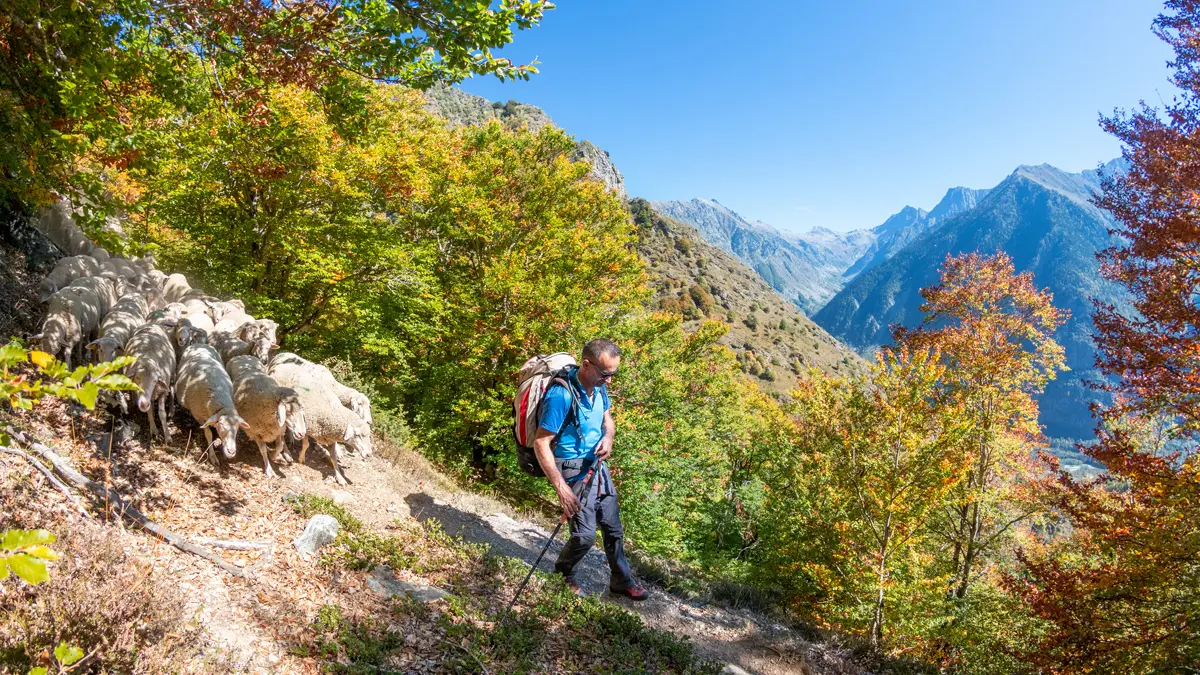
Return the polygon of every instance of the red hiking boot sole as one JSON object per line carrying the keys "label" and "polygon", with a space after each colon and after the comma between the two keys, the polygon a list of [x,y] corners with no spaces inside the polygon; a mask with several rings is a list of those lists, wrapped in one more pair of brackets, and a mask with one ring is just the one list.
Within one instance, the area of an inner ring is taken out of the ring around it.
{"label": "red hiking boot sole", "polygon": [[609,590],[610,594],[623,596],[635,601],[644,601],[650,596],[646,590],[639,586],[634,586],[623,590],[612,589],[611,586]]}

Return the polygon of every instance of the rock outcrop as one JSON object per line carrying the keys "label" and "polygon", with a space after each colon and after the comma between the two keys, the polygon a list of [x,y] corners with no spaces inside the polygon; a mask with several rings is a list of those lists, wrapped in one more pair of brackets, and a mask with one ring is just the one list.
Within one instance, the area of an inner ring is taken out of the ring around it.
{"label": "rock outcrop", "polygon": [[[498,120],[510,128],[526,128],[534,132],[554,122],[541,108],[511,100],[505,103],[494,102],[482,97],[473,95],[452,87],[434,87],[424,92],[428,102],[425,108],[430,112],[445,119],[451,126],[482,125],[493,119]],[[578,141],[572,159],[587,161],[593,166],[590,176],[625,198],[626,192],[623,177],[611,160],[608,153],[587,141]]]}

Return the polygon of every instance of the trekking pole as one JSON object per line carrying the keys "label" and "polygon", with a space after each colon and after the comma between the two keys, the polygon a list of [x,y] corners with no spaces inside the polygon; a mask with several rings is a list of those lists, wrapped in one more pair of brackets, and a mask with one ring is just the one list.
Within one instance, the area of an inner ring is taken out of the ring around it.
{"label": "trekking pole", "polygon": [[[565,516],[559,520],[541,552],[531,567],[527,575],[521,583],[497,625],[497,627],[504,623],[512,608],[526,585],[566,520]],[[582,501],[586,500],[594,480],[599,473],[599,469],[603,462],[602,460],[590,470],[585,482],[582,494],[581,507],[582,509]]]}

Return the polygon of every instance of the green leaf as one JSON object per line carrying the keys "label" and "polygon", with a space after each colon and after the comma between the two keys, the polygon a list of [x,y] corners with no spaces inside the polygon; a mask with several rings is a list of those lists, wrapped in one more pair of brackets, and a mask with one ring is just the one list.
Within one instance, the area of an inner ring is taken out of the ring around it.
{"label": "green leaf", "polygon": [[45,560],[57,560],[59,557],[58,553],[48,547],[41,545],[35,545],[24,548],[22,552],[27,555]]}
{"label": "green leaf", "polygon": [[96,383],[88,381],[84,383],[77,392],[75,397],[80,403],[90,410],[94,409],[97,398],[99,394],[99,388]]}
{"label": "green leaf", "polygon": [[[24,362],[27,357],[27,351],[13,343],[10,343],[0,348],[0,364],[9,365]],[[39,354],[43,352],[33,352]]]}
{"label": "green leaf", "polygon": [[28,672],[28,675],[47,675],[47,669],[44,667],[35,667]]}
{"label": "green leaf", "polygon": [[65,642],[61,642],[54,650],[55,657],[60,664],[64,666],[69,666],[77,662],[84,657],[84,653],[82,649],[73,645],[69,645]]}
{"label": "green leaf", "polygon": [[5,531],[0,542],[0,550],[15,551],[22,548],[35,545],[53,543],[55,539],[55,535],[45,529],[29,530],[14,529]]}
{"label": "green leaf", "polygon": [[22,554],[17,554],[9,557],[7,563],[13,572],[28,583],[33,584],[43,583],[49,579],[49,574],[45,563],[41,560]]}

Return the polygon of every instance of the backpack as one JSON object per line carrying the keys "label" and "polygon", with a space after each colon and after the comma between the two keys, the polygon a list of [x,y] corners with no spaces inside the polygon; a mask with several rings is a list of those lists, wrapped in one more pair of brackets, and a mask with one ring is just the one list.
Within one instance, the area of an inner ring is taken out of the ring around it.
{"label": "backpack", "polygon": [[578,420],[578,397],[569,380],[570,368],[578,365],[572,354],[561,352],[545,356],[535,356],[526,361],[519,371],[517,381],[517,388],[513,403],[514,420],[513,435],[516,443],[518,464],[522,471],[534,477],[545,477],[544,473],[536,458],[533,447],[539,425],[542,403],[549,388],[556,383],[565,386],[572,398],[571,409],[564,423],[564,427],[573,420]]}

